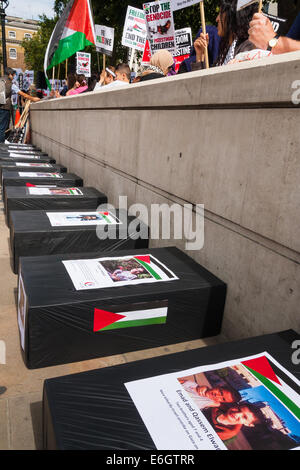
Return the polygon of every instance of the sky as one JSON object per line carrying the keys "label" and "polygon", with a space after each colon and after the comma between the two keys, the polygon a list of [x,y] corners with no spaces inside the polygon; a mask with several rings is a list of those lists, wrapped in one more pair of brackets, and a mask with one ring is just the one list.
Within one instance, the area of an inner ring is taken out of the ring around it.
{"label": "sky", "polygon": [[41,15],[44,13],[50,18],[54,16],[53,8],[54,0],[9,0],[9,5],[5,12],[9,16],[14,16],[21,17],[25,19],[39,19],[39,15]]}

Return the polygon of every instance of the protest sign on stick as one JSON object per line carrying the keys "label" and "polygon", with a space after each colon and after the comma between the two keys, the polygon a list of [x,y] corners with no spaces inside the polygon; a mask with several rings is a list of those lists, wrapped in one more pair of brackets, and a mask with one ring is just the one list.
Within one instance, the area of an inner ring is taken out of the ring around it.
{"label": "protest sign on stick", "polygon": [[262,0],[238,0],[237,5],[237,11],[239,11],[255,3],[258,3],[259,1],[259,12],[261,12],[262,8]]}
{"label": "protest sign on stick", "polygon": [[123,46],[143,52],[146,43],[147,35],[146,22],[145,18],[145,14],[142,10],[129,6],[128,5],[127,11],[126,18],[123,31],[122,42]]}
{"label": "protest sign on stick", "polygon": [[81,74],[85,75],[85,77],[90,77],[91,75],[91,54],[89,53],[81,52],[77,52],[76,55],[77,60],[77,64],[76,73],[80,75]]}
{"label": "protest sign on stick", "polygon": [[97,54],[102,52],[103,56],[103,70],[105,70],[106,66],[106,55],[111,56],[112,56],[113,52],[114,40],[114,28],[107,27],[102,25],[95,25],[96,41],[96,48]]}
{"label": "protest sign on stick", "polygon": [[173,16],[173,12],[171,8],[171,1],[157,0],[159,1],[145,3],[143,6],[146,15],[147,33],[152,55],[159,50],[167,50],[174,56],[176,48],[175,39],[175,32]]}

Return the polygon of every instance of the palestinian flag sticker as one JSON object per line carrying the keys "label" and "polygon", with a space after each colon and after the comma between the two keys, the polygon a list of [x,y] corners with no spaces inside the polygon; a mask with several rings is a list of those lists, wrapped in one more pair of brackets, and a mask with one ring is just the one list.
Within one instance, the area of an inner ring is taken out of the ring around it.
{"label": "palestinian flag sticker", "polygon": [[110,311],[104,309],[96,308],[94,309],[93,322],[93,332],[100,332],[124,328],[166,324],[167,320],[168,306],[168,301],[158,301],[155,302],[135,304],[111,307]]}

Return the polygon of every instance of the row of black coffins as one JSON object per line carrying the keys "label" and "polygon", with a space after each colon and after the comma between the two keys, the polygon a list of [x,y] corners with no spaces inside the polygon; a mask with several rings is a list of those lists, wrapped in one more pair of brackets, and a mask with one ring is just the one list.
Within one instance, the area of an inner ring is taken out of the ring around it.
{"label": "row of black coffins", "polygon": [[111,212],[100,206],[107,204],[107,197],[95,189],[83,187],[83,180],[52,160],[52,168],[40,166],[39,158],[50,158],[33,148],[25,151],[36,161],[28,163],[18,161],[18,156],[24,157],[25,149],[6,150],[8,162],[0,163],[2,170],[2,191],[6,221],[10,230],[10,246],[13,271],[19,274],[19,293],[18,316],[23,356],[27,368],[38,368],[171,344],[220,334],[226,293],[226,285],[178,249],[149,249],[149,230],[147,226],[123,210]]}
{"label": "row of black coffins", "polygon": [[[35,165],[13,168],[15,163],[24,163],[24,148],[13,148],[13,153],[19,150],[20,160],[8,151],[2,164],[2,186],[6,219],[9,228],[13,271],[18,274],[18,321],[22,353],[26,366],[33,369],[172,344],[218,335],[221,330],[226,292],[226,285],[177,248],[148,248],[149,227],[122,210],[112,212],[106,209],[107,197],[93,188],[85,188],[81,179],[32,147],[28,163],[38,163],[36,157],[54,166],[51,170]],[[211,449],[292,449],[300,445],[299,361],[292,360],[291,345],[300,342],[297,333],[289,332],[201,349],[46,381],[44,388],[44,447],[48,449],[107,449],[130,450],[161,449],[188,450]]]}

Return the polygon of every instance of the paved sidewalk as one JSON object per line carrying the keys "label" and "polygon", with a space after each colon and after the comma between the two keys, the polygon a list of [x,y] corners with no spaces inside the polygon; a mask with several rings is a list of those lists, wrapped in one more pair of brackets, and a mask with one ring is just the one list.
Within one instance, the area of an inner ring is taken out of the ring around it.
{"label": "paved sidewalk", "polygon": [[113,356],[84,362],[36,370],[28,370],[25,366],[21,356],[18,330],[16,305],[17,295],[17,276],[13,274],[10,266],[9,231],[5,223],[2,201],[0,207],[0,339],[6,343],[6,365],[0,364],[0,450],[23,450],[42,449],[42,397],[43,383],[45,379],[114,365],[142,359],[205,346],[217,342],[216,337],[204,341],[199,340],[182,344]]}

